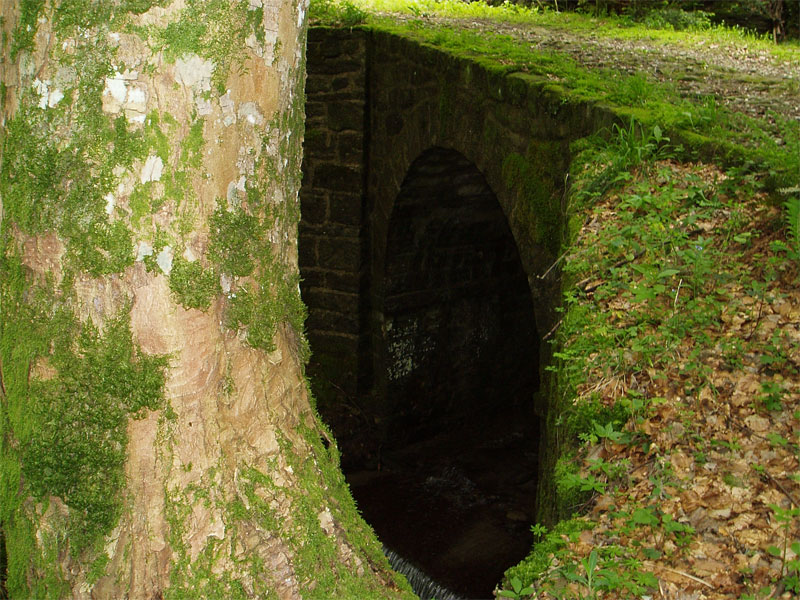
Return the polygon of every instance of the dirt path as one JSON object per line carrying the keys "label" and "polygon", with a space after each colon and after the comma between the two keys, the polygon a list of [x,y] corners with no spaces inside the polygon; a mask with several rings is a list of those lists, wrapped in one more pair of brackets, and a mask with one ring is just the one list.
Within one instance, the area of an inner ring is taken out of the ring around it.
{"label": "dirt path", "polygon": [[[652,39],[617,39],[595,33],[558,28],[516,24],[487,20],[426,16],[426,21],[444,26],[511,36],[529,43],[531,50],[564,52],[586,67],[615,69],[630,74],[641,73],[660,82],[674,85],[683,97],[702,102],[713,102],[749,116],[774,122],[773,114],[800,122],[800,62],[780,61],[765,50],[746,46],[736,47],[731,44],[699,43],[692,47],[665,43]],[[411,21],[419,18],[399,13],[386,15],[400,21]]]}

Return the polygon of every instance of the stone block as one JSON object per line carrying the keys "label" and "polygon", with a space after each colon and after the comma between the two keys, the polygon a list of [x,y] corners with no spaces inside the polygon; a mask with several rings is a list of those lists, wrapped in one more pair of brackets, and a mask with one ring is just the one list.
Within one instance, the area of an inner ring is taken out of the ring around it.
{"label": "stone block", "polygon": [[340,291],[352,293],[358,293],[360,290],[360,274],[353,272],[328,271],[325,275],[326,286],[330,289]]}
{"label": "stone block", "polygon": [[349,240],[359,240],[359,227],[352,225],[345,225],[337,223],[327,222],[320,226],[313,226],[318,236],[329,238],[337,238]]}
{"label": "stone block", "polygon": [[316,189],[324,189],[339,192],[353,192],[360,193],[363,187],[362,176],[360,169],[332,164],[320,164],[315,167],[313,174],[313,184]]}
{"label": "stone block", "polygon": [[306,118],[309,120],[319,118],[323,119],[323,122],[327,122],[328,114],[326,103],[311,100],[306,102],[305,107]]}
{"label": "stone block", "polygon": [[364,161],[364,136],[362,132],[350,131],[338,133],[335,138],[336,150],[339,161],[343,164],[353,164],[362,165]]}
{"label": "stone block", "polygon": [[328,60],[316,64],[308,70],[315,75],[340,75],[344,73],[352,73],[360,71],[364,68],[364,61],[351,58],[340,58],[336,60]]}
{"label": "stone block", "polygon": [[342,53],[351,57],[359,57],[365,55],[365,40],[363,34],[353,33],[352,36],[342,42],[341,47]]}
{"label": "stone block", "polygon": [[306,92],[309,97],[317,94],[326,92],[331,89],[331,77],[318,74],[309,74],[306,81]]}
{"label": "stone block", "polygon": [[400,134],[403,130],[404,122],[402,116],[395,112],[390,112],[385,119],[386,135],[393,136]]}
{"label": "stone block", "polygon": [[340,313],[344,315],[357,314],[359,302],[356,294],[335,291],[325,288],[308,287],[305,291],[303,298],[305,302],[316,310],[322,310]]}
{"label": "stone block", "polygon": [[348,76],[337,76],[339,77],[334,77],[330,83],[330,89],[334,91],[341,91],[350,87],[351,85],[351,78]]}
{"label": "stone block", "polygon": [[301,212],[301,222],[308,224],[322,224],[327,220],[328,212],[328,201],[325,195],[310,191],[306,188],[301,188],[300,198]]}
{"label": "stone block", "polygon": [[330,128],[335,131],[354,130],[359,131],[363,131],[365,126],[365,110],[364,103],[360,101],[343,101],[341,102],[332,102],[328,104],[328,123]]}
{"label": "stone block", "polygon": [[317,355],[324,353],[333,356],[338,357],[342,366],[353,366],[357,364],[358,337],[354,335],[343,333],[336,333],[334,329],[333,331],[320,331],[311,337],[312,354]]}
{"label": "stone block", "polygon": [[327,132],[321,129],[314,129],[309,131],[310,135],[307,134],[304,140],[304,155],[315,160],[333,160],[336,156],[336,151],[331,140],[328,136]]}
{"label": "stone block", "polygon": [[344,313],[319,309],[311,309],[306,324],[307,331],[312,332],[331,332],[352,334],[355,335],[358,331],[358,312]]}
{"label": "stone block", "polygon": [[361,196],[337,194],[332,194],[330,200],[330,222],[354,226],[358,226],[361,224],[362,202]]}
{"label": "stone block", "polygon": [[317,287],[325,287],[325,277],[326,273],[324,270],[318,269],[308,266],[303,269],[300,285],[301,291],[301,295],[304,294],[307,289]]}
{"label": "stone block", "polygon": [[312,237],[304,237],[299,237],[298,244],[298,262],[301,269],[308,267],[316,267],[318,262],[317,255],[317,247],[318,243],[316,239]]}
{"label": "stone block", "polygon": [[360,244],[356,241],[345,239],[334,239],[326,238],[318,240],[318,246],[319,266],[325,268],[344,271],[357,272],[360,265]]}
{"label": "stone block", "polygon": [[524,106],[528,95],[528,90],[531,84],[529,78],[526,74],[518,73],[513,73],[506,76],[504,80],[504,95],[508,101],[515,106],[521,107]]}

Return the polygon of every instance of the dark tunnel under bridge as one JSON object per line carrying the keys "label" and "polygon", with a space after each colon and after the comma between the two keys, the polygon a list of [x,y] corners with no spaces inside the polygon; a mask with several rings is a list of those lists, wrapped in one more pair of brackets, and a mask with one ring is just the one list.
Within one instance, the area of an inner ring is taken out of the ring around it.
{"label": "dark tunnel under bridge", "polygon": [[308,46],[307,121],[299,246],[303,297],[309,309],[307,330],[313,356],[307,369],[321,414],[336,434],[346,475],[361,512],[385,543],[450,588],[469,598],[488,598],[504,570],[521,559],[531,547],[530,526],[536,515],[540,424],[546,404],[537,390],[549,349],[540,336],[554,325],[559,282],[554,265],[563,231],[563,198],[570,137],[582,134],[575,114],[567,122],[546,110],[531,111],[530,101],[520,97],[515,82],[495,80],[478,66],[389,35],[375,32],[311,29]]}

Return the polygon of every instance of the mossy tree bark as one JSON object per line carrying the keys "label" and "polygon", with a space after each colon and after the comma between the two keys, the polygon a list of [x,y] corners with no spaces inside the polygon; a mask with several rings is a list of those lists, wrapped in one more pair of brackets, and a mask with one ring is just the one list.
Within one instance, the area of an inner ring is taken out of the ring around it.
{"label": "mossy tree bark", "polygon": [[337,465],[335,449],[311,407],[304,377],[303,307],[299,297],[296,249],[304,92],[305,0],[3,0],[0,185],[0,383],[2,451],[0,458],[0,516],[8,554],[7,592],[13,598],[196,598],[400,597],[407,594],[389,572],[373,535],[358,517]]}

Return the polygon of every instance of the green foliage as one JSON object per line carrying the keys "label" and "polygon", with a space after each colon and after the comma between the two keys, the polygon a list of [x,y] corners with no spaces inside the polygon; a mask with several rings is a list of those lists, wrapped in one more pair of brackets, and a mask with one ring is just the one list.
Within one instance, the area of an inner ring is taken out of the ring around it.
{"label": "green foliage", "polygon": [[674,6],[668,6],[648,11],[642,20],[642,24],[646,27],[653,29],[665,29],[677,31],[703,31],[712,28],[711,17],[711,13],[700,10],[686,11]]}
{"label": "green foliage", "polygon": [[645,163],[668,157],[678,149],[674,149],[668,144],[669,140],[658,125],[648,129],[631,119],[627,128],[614,124],[610,133],[601,132],[591,139],[580,142],[586,149],[582,150],[578,147],[580,152],[585,152],[583,159],[575,164],[586,164],[583,160],[590,160],[598,166],[593,169],[591,178],[578,191],[578,200],[588,200],[599,197],[615,186],[630,180],[633,169]]}
{"label": "green foliage", "polygon": [[[451,53],[529,75],[544,89],[556,93],[563,104],[584,103],[610,108],[624,123],[634,117],[648,136],[657,124],[665,135],[730,162],[747,159],[758,165],[761,170],[770,171],[773,185],[792,185],[800,168],[800,140],[795,122],[779,115],[771,115],[767,118],[752,118],[717,105],[710,106],[707,99],[682,96],[677,88],[651,80],[640,74],[627,76],[614,69],[586,69],[565,53],[549,51],[533,52],[523,40],[501,35],[487,36],[479,32],[429,25],[417,18],[416,23],[402,25],[386,20],[373,25],[442,48]],[[733,51],[744,42],[740,34],[713,29],[696,33],[661,32],[614,19],[597,20],[572,13],[558,15],[548,12],[526,11],[524,17],[500,7],[480,7],[478,3],[432,2],[395,2],[387,0],[370,5],[375,10],[390,10],[468,16],[462,12],[486,11],[488,18],[579,30],[591,30],[592,34],[615,39],[641,39],[655,40],[677,46],[716,43]],[[757,46],[767,52],[777,52],[772,46],[747,38],[748,47]],[[796,60],[797,51],[788,50],[781,60]]]}
{"label": "green foliage", "polygon": [[[790,535],[800,517],[800,507],[784,508],[775,504],[770,504],[770,508],[773,512],[776,522],[780,524],[780,528],[783,532],[782,548],[774,544],[767,548],[767,553],[781,561],[780,580],[786,590],[796,594],[800,593],[800,540],[791,540]],[[792,554],[788,554],[790,549]]]}
{"label": "green foliage", "polygon": [[[661,456],[658,447],[634,425],[658,409],[664,400],[632,389],[622,398],[601,393],[602,385],[586,390],[587,371],[593,373],[588,381],[608,382],[645,372],[655,382],[659,374],[674,368],[674,356],[686,357],[679,370],[686,396],[696,397],[709,380],[709,367],[701,355],[710,347],[709,332],[719,331],[733,301],[727,290],[743,286],[751,298],[767,301],[767,289],[787,257],[770,256],[754,267],[743,260],[762,232],[753,226],[742,203],[757,194],[757,181],[741,170],[731,170],[721,182],[699,177],[686,165],[676,168],[674,161],[657,162],[658,157],[681,156],[683,150],[667,146],[662,130],[639,128],[635,123],[627,128],[617,127],[611,139],[598,136],[575,144],[570,210],[580,210],[586,225],[579,245],[569,249],[564,262],[564,305],[548,374],[554,409],[559,414],[548,426],[561,444],[554,472],[556,494],[545,499],[560,506],[562,515],[580,508],[593,494],[605,494],[606,500],[619,498],[627,505],[625,511],[610,508],[612,527],[604,520],[603,540],[612,540],[618,535],[639,541],[624,548],[605,545],[579,564],[570,552],[550,546],[549,553],[562,567],[521,576],[531,557],[513,571],[522,582],[536,581],[539,588],[559,598],[559,576],[582,586],[589,596],[608,590],[637,597],[656,585],[656,580],[637,565],[644,560],[658,560],[666,553],[685,553],[696,535],[688,523],[659,509],[656,503],[675,494],[684,484],[675,475],[668,455]],[[729,360],[756,362],[763,373],[795,373],[790,340],[778,329],[758,339],[739,339],[736,343],[714,349]],[[620,498],[614,491],[629,484],[631,466],[592,457],[595,444],[636,444],[653,458],[648,475],[651,497],[637,504]],[[762,381],[759,405],[768,410],[783,410],[787,395],[780,377]],[[700,439],[695,457],[702,462],[729,443],[731,452],[741,452],[734,442],[713,439],[710,449]],[[742,486],[745,480],[729,471],[720,476],[729,485]],[[770,434],[766,438],[777,447],[789,449],[790,440]],[[614,227],[604,226],[601,220],[613,210]],[[748,311],[749,318],[756,322],[759,300]]]}
{"label": "green foliage", "polygon": [[776,247],[784,251],[790,259],[800,263],[800,188],[796,187],[778,190],[783,194],[788,196],[783,204],[785,212],[785,221],[787,234],[785,243],[778,241]]}
{"label": "green foliage", "polygon": [[522,582],[531,582],[535,581],[550,568],[554,557],[560,554],[564,549],[568,540],[573,541],[577,540],[581,532],[592,528],[586,521],[579,519],[570,519],[561,521],[549,532],[544,535],[539,542],[534,545],[532,550],[528,557],[517,565],[505,572],[505,580],[509,581],[514,578]]}
{"label": "green foliage", "polygon": [[630,107],[640,107],[653,106],[665,100],[668,94],[666,89],[650,80],[646,74],[640,72],[635,74],[626,76],[621,78],[616,89],[610,91],[609,98],[619,105]]}
{"label": "green foliage", "polygon": [[368,13],[347,0],[311,0],[309,7],[309,21],[316,24],[350,27],[356,26],[365,22]]}
{"label": "green foliage", "polygon": [[510,598],[518,600],[526,596],[533,596],[535,593],[535,588],[532,586],[527,586],[523,587],[521,580],[515,576],[510,579],[511,590],[502,590],[498,592],[498,597]]}
{"label": "green foliage", "polygon": [[783,396],[785,392],[784,387],[779,383],[770,381],[761,383],[761,394],[759,398],[764,407],[767,411],[777,411],[783,409]]}

